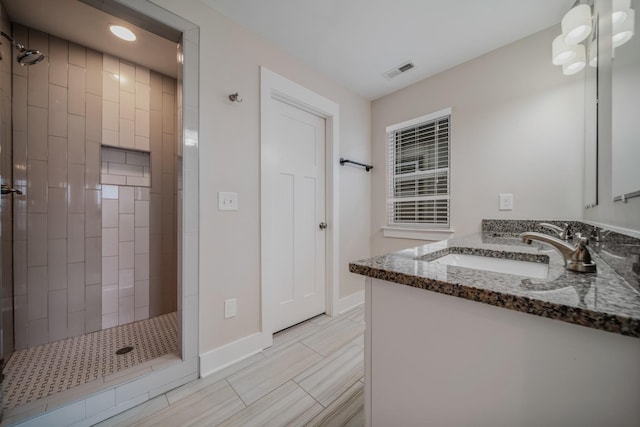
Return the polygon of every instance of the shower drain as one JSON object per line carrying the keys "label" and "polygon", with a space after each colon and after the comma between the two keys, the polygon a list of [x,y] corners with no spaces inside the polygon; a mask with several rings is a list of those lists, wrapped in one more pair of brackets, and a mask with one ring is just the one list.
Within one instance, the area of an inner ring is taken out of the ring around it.
{"label": "shower drain", "polygon": [[135,348],[132,346],[128,346],[118,349],[115,353],[118,355],[122,355],[130,352]]}

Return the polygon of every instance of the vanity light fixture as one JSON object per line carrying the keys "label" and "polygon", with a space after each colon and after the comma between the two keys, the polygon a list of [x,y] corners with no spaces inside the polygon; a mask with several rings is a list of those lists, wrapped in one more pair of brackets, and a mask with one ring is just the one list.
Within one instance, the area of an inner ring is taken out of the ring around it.
{"label": "vanity light fixture", "polygon": [[585,67],[586,63],[586,51],[584,45],[576,45],[575,48],[576,55],[574,59],[569,62],[562,65],[563,75],[571,75],[576,73],[580,71]]}
{"label": "vanity light fixture", "polygon": [[591,7],[586,4],[581,4],[576,6],[566,13],[561,22],[562,33],[565,39],[565,43],[569,45],[574,45],[583,41],[591,34],[592,28],[592,24]]}
{"label": "vanity light fixture", "polygon": [[576,54],[574,46],[567,45],[564,41],[564,35],[559,35],[553,40],[552,45],[552,63],[555,65],[561,65],[571,61],[571,60],[575,58]]}
{"label": "vanity light fixture", "polygon": [[[585,45],[580,43],[590,36],[593,30],[593,20],[590,5],[583,3],[575,6],[565,14],[561,21],[562,33],[552,41],[552,63],[556,65],[561,65],[564,76],[575,74],[580,71],[585,67],[587,62]],[[592,59],[590,51],[589,62],[593,67],[597,62],[597,58]]]}
{"label": "vanity light fixture", "polygon": [[129,29],[123,26],[117,25],[111,25],[109,28],[112,33],[119,38],[123,40],[132,42],[136,40],[136,35]]}
{"label": "vanity light fixture", "polygon": [[612,23],[614,26],[622,22],[627,19],[629,11],[631,7],[630,2],[632,0],[613,0],[612,5]]}
{"label": "vanity light fixture", "polygon": [[632,9],[628,9],[624,12],[626,13],[625,19],[613,24],[613,31],[612,42],[614,48],[618,47],[630,40],[634,36],[635,15],[635,11]]}

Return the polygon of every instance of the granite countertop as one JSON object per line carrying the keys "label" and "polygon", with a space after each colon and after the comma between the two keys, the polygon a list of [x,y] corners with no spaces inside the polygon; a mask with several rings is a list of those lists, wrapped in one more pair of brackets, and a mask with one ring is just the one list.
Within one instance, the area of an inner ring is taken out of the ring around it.
{"label": "granite countertop", "polygon": [[[552,247],[536,242],[532,245],[526,245],[515,235],[498,236],[494,233],[485,232],[425,245],[350,263],[350,271],[362,275],[527,313],[633,337],[640,338],[640,293],[600,257],[597,251],[591,250],[592,257],[597,265],[597,273],[577,273],[565,270],[562,256]],[[488,256],[518,260],[549,263],[548,276],[543,280],[514,275],[439,264],[431,261],[451,253]]]}

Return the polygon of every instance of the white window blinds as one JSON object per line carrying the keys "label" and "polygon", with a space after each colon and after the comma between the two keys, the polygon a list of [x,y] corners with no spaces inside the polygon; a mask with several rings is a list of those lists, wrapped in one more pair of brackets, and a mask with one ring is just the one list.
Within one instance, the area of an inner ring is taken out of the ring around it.
{"label": "white window blinds", "polygon": [[439,112],[388,128],[389,190],[388,194],[389,225],[397,225],[424,226],[438,228],[449,227],[449,184],[450,110],[444,110]]}

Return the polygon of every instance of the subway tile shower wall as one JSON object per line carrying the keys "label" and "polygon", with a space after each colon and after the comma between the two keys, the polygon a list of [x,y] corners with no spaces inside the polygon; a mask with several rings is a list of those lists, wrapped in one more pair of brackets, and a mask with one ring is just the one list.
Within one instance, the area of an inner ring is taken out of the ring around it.
{"label": "subway tile shower wall", "polygon": [[[48,54],[44,62],[30,67],[12,66],[13,88],[13,182],[25,195],[13,197],[13,292],[15,349],[21,349],[176,310],[176,132],[175,79],[36,30],[15,24],[13,34],[15,38]],[[104,170],[103,146],[135,150],[119,167]],[[106,175],[120,178],[118,182],[104,180]]]}
{"label": "subway tile shower wall", "polygon": [[120,186],[103,184],[103,214],[102,247],[103,264],[102,273],[102,325],[103,329],[149,318],[149,238],[150,234],[149,219],[150,188],[145,187]]}

